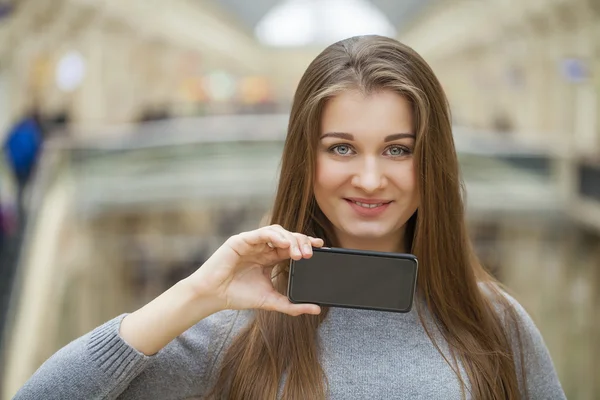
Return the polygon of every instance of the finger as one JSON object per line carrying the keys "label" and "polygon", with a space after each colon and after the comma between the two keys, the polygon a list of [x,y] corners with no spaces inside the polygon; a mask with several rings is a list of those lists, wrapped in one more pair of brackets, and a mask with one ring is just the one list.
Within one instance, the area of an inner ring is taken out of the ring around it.
{"label": "finger", "polygon": [[291,303],[287,297],[278,293],[276,293],[267,300],[262,308],[266,310],[275,311],[287,314],[292,316],[296,316],[306,314],[316,315],[320,314],[321,310],[320,306],[313,304],[297,304]]}
{"label": "finger", "polygon": [[303,252],[301,251],[301,247],[302,243],[300,243],[297,237],[292,233],[288,231],[282,227],[278,225],[273,225],[269,227],[269,228],[274,230],[285,237],[291,243],[289,249],[289,257],[295,260],[300,260],[303,256]]}
{"label": "finger", "polygon": [[311,257],[313,253],[312,249],[312,245],[309,237],[303,234],[299,233],[295,233],[293,234],[297,240],[299,244],[299,248],[301,249],[303,257],[305,258],[309,258]]}
{"label": "finger", "polygon": [[309,236],[309,239],[313,247],[322,247],[324,244],[324,240],[320,238],[316,238],[311,236]]}
{"label": "finger", "polygon": [[268,244],[272,248],[280,248],[285,249],[289,248],[292,243],[289,238],[282,234],[278,231],[269,227],[265,227],[253,231],[242,233],[240,236],[250,245],[261,245]]}

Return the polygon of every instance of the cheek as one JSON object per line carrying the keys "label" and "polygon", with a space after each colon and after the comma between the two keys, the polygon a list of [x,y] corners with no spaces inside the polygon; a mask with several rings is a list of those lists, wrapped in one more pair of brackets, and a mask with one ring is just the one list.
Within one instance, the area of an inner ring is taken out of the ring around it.
{"label": "cheek", "polygon": [[329,190],[334,189],[342,184],[346,178],[347,173],[341,164],[341,163],[330,160],[325,158],[317,159],[315,183],[316,190]]}
{"label": "cheek", "polygon": [[418,190],[417,183],[416,172],[413,163],[410,163],[402,168],[395,171],[393,175],[393,179],[394,185],[404,192],[408,194],[412,194],[417,195]]}

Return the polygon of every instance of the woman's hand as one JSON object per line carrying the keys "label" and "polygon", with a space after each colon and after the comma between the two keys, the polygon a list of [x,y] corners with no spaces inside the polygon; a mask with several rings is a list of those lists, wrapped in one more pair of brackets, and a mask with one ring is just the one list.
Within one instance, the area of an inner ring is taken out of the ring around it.
{"label": "woman's hand", "polygon": [[272,272],[275,265],[287,259],[297,260],[312,257],[312,247],[323,247],[323,240],[307,236],[303,234],[290,232],[278,225],[272,225],[232,236],[194,273],[185,280],[203,298],[209,297],[217,300],[223,309],[261,309],[280,312],[295,316],[302,314],[320,314],[320,306],[312,304],[292,304],[287,297],[277,292],[272,283]]}

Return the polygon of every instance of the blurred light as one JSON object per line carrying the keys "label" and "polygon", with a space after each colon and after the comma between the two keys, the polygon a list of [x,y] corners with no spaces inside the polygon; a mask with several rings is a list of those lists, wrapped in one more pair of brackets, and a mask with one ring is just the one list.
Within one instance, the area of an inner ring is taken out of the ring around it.
{"label": "blurred light", "polygon": [[207,76],[205,81],[207,93],[212,101],[226,101],[231,99],[236,94],[236,83],[234,78],[228,73],[224,71],[214,71]]}
{"label": "blurred light", "polygon": [[385,36],[396,36],[395,28],[386,17],[376,6],[365,0],[286,0],[271,9],[258,24],[255,30],[256,37],[265,45],[279,47],[295,47],[313,44],[329,44],[352,36],[372,34],[377,34]]}
{"label": "blurred light", "polygon": [[256,104],[265,102],[269,100],[271,95],[269,81],[265,77],[255,76],[243,78],[240,84],[240,96],[243,103],[248,104]]}
{"label": "blurred light", "polygon": [[203,80],[197,77],[188,77],[181,80],[179,88],[180,92],[185,101],[196,103],[203,102],[207,102],[207,95]]}
{"label": "blurred light", "polygon": [[63,56],[58,62],[56,72],[56,82],[59,89],[65,92],[69,92],[73,91],[79,87],[85,76],[85,62],[82,56],[77,52],[72,51]]}

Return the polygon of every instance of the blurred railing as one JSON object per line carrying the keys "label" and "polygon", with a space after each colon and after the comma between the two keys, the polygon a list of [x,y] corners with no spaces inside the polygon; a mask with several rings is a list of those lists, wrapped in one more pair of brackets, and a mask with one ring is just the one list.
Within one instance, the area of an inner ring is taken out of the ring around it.
{"label": "blurred railing", "polygon": [[[263,193],[273,187],[287,124],[287,115],[246,115],[242,116],[221,116],[165,121],[138,126],[120,127],[111,135],[104,134],[101,138],[78,141],[71,144],[71,158],[77,172],[75,178],[84,190],[79,191],[82,206],[91,208],[112,202],[131,203],[161,201],[184,197],[236,195]],[[560,193],[552,164],[560,155],[548,151],[517,143],[498,136],[457,127],[454,133],[468,194],[468,205],[472,211],[546,213],[554,215],[564,209],[565,196]],[[249,180],[236,182],[235,177],[239,168],[251,168],[256,174],[249,174]],[[209,185],[212,189],[206,191],[203,185]]]}

